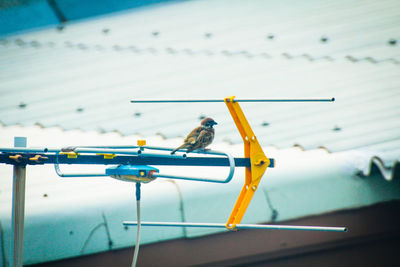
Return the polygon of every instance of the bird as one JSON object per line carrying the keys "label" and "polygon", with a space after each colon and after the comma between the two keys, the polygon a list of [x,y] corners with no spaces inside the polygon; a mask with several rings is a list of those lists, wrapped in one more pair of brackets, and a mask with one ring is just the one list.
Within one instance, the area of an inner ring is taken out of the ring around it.
{"label": "bird", "polygon": [[191,152],[197,149],[203,149],[212,143],[215,135],[215,131],[213,126],[219,124],[211,118],[206,118],[201,121],[201,125],[192,130],[184,140],[183,144],[172,151],[171,155],[180,149],[187,148],[187,153]]}

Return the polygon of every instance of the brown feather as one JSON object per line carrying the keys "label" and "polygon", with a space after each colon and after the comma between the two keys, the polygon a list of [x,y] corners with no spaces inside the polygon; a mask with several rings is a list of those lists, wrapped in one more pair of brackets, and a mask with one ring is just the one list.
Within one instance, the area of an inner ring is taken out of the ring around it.
{"label": "brown feather", "polygon": [[202,149],[206,147],[212,143],[214,136],[214,129],[203,129],[200,133],[195,143],[189,148],[188,148],[187,152],[190,152],[197,149]]}
{"label": "brown feather", "polygon": [[202,149],[211,144],[214,138],[215,133],[213,128],[205,128],[204,126],[200,126],[193,129],[185,139],[183,144],[172,151],[171,154],[174,154],[177,150],[185,148],[187,149],[187,153],[197,149]]}
{"label": "brown feather", "polygon": [[172,154],[173,154],[180,149],[187,147],[186,146],[185,142],[184,144],[183,144],[180,146],[174,149],[171,153]]}

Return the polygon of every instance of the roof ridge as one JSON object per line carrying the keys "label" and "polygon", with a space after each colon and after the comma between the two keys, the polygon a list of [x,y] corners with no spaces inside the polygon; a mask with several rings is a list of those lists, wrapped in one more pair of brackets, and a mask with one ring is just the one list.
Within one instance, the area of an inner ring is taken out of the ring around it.
{"label": "roof ridge", "polygon": [[392,57],[386,58],[377,58],[372,56],[358,57],[352,55],[348,55],[341,57],[333,57],[329,55],[321,56],[312,55],[308,53],[296,54],[286,52],[273,54],[265,52],[254,52],[244,49],[240,50],[218,49],[203,49],[177,48],[169,46],[161,47],[152,46],[146,47],[139,47],[135,45],[120,45],[116,44],[107,46],[100,44],[92,44],[81,42],[76,43],[69,41],[65,41],[62,43],[58,43],[51,41],[45,41],[41,42],[36,40],[29,41],[18,38],[11,40],[5,38],[0,40],[0,46],[6,46],[10,45],[28,48],[35,48],[35,49],[44,47],[49,48],[63,47],[69,49],[90,50],[101,51],[110,50],[116,52],[124,52],[129,51],[133,53],[141,54],[145,53],[150,54],[164,54],[194,56],[218,56],[233,57],[238,56],[251,59],[254,58],[258,58],[271,59],[281,57],[290,60],[301,59],[305,59],[310,62],[319,61],[333,62],[342,59],[352,62],[366,62],[374,64],[387,63],[391,63],[396,65],[400,65],[400,60]]}

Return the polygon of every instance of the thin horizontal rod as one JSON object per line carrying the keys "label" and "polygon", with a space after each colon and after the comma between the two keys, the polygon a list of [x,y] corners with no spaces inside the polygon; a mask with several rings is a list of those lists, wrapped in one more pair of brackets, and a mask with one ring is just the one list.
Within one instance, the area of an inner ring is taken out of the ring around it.
{"label": "thin horizontal rod", "polygon": [[[279,230],[295,230],[318,231],[325,231],[344,232],[348,231],[346,227],[335,227],[313,226],[305,226],[283,225],[273,225],[251,224],[237,224],[236,227],[238,229],[256,229]],[[222,223],[198,223],[176,222],[141,222],[141,226],[167,227],[187,227],[210,228],[226,228],[226,225]],[[129,226],[136,226],[138,222],[134,221],[124,221],[122,225]]]}
{"label": "thin horizontal rod", "polygon": [[[17,153],[21,152],[22,153],[41,153],[54,152],[52,151],[51,151],[47,148],[0,148],[0,152]],[[60,151],[58,148],[56,151]]]}
{"label": "thin horizontal rod", "polygon": [[159,174],[155,174],[151,177],[158,178],[163,178],[172,179],[185,180],[202,182],[206,182],[223,183],[229,183],[233,177],[233,173],[228,178],[224,180],[220,180],[213,178],[188,177],[186,176],[168,175]]}
{"label": "thin horizontal rod", "polygon": [[[131,103],[201,103],[208,102],[206,103],[224,102],[224,100],[222,99],[174,99],[158,100],[154,100],[149,99],[145,100],[131,100]],[[335,101],[335,98],[331,98],[327,99],[234,99],[234,102],[331,102]]]}

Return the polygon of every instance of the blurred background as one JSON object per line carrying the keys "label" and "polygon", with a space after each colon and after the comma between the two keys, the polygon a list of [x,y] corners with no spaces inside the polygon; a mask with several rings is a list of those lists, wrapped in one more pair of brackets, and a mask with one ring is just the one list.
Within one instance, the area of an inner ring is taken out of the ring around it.
{"label": "blurred background", "polygon": [[[212,229],[143,229],[138,266],[394,266],[399,238],[400,174],[400,0],[370,1],[358,0],[316,1],[164,0],[121,1],[33,0],[0,1],[0,147],[13,147],[13,136],[27,136],[29,147],[62,147],[72,145],[136,145],[136,140],[145,139],[150,146],[177,147],[190,131],[208,116],[217,121],[215,142],[209,147],[243,157],[242,140],[224,103],[182,104],[132,104],[130,100],[151,99],[220,99],[233,95],[239,98],[336,98],[334,103],[246,103],[240,104],[267,156],[276,159],[276,168],[268,169],[243,220],[247,223],[269,223],[332,226],[348,226],[348,233],[330,233],[246,230],[228,232]],[[129,266],[137,229],[121,225],[123,220],[136,220],[134,185],[105,178],[85,178],[66,180],[58,178],[52,166],[28,166],[25,214],[24,264],[39,266]],[[153,182],[143,187],[143,219],[151,221],[225,222],[245,180],[243,170],[238,169],[231,184],[223,185],[167,180]],[[0,266],[8,266],[10,250],[12,167],[2,164],[0,168]],[[181,175],[219,175],[219,168],[160,168]]]}

